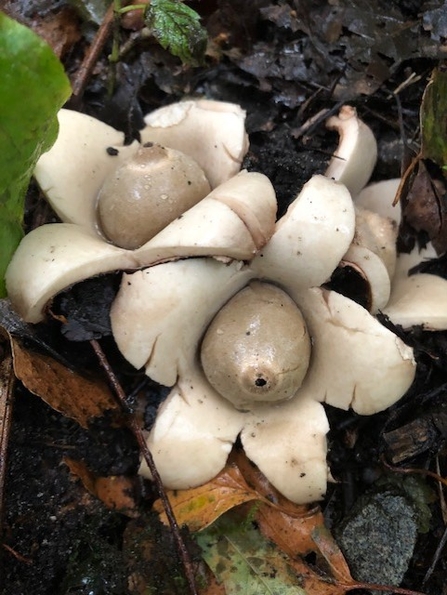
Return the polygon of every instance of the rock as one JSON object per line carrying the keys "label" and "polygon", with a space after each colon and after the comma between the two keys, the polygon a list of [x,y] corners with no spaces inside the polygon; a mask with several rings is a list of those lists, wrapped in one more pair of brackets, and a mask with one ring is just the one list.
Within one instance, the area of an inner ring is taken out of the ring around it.
{"label": "rock", "polygon": [[345,555],[353,575],[357,580],[377,584],[399,586],[407,569],[414,550],[418,531],[417,516],[413,507],[406,497],[388,492],[368,494],[359,500],[338,532],[337,540]]}

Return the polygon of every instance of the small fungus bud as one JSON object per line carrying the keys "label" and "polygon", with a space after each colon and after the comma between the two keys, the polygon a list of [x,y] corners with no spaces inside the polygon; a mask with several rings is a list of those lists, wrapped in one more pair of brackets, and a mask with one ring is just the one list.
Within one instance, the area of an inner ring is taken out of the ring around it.
{"label": "small fungus bud", "polygon": [[180,152],[154,144],[149,144],[140,148],[134,156],[117,169],[105,181],[98,195],[98,217],[101,230],[112,243],[127,249],[134,249],[144,244],[176,218],[204,198],[211,191],[210,186],[203,171],[192,158]]}
{"label": "small fungus bud", "polygon": [[297,306],[285,292],[273,285],[255,281],[237,294],[221,309],[209,326],[202,343],[201,356],[202,366],[210,384],[224,397],[233,403],[239,409],[249,409],[255,403],[282,401],[291,398],[301,385],[307,372],[311,350],[309,337],[304,320]]}

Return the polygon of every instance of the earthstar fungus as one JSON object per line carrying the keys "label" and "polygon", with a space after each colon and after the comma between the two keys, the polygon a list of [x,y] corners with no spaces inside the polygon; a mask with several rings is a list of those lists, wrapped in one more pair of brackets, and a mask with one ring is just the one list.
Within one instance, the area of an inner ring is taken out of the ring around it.
{"label": "earthstar fungus", "polygon": [[370,289],[368,308],[372,313],[383,312],[395,323],[406,329],[419,325],[426,330],[447,330],[447,280],[436,275],[423,273],[411,274],[411,269],[426,260],[437,258],[437,253],[430,241],[424,248],[415,247],[410,254],[396,252],[397,233],[401,218],[400,204],[395,201],[401,179],[384,180],[364,187],[368,180],[377,155],[376,143],[371,130],[358,117],[355,109],[349,106],[343,106],[339,114],[328,119],[327,126],[340,134],[340,143],[326,171],[326,175],[347,185],[352,194],[356,208],[356,232],[353,242],[341,262],[341,266],[352,266],[367,282]]}
{"label": "earthstar fungus", "polygon": [[[415,366],[411,349],[354,301],[322,287],[352,243],[355,229],[355,209],[346,187],[321,176],[314,176],[304,187],[283,218],[278,221],[269,241],[248,261],[218,261],[212,258],[191,258],[165,263],[125,275],[111,312],[113,333],[120,351],[136,368],[145,367],[147,375],[173,389],[161,407],[147,441],[164,483],[172,489],[187,489],[211,479],[223,466],[238,435],[248,456],[282,494],[298,504],[322,498],[327,483],[326,436],[328,425],[322,402],[368,415],[390,406],[404,394],[414,378]],[[144,462],[141,473],[150,476]],[[287,337],[287,323],[293,337]]]}
{"label": "earthstar fungus", "polygon": [[[431,242],[422,248],[416,247],[408,254],[402,253],[396,256],[393,272],[390,276],[391,286],[390,296],[381,310],[396,324],[401,325],[405,330],[415,326],[421,326],[424,330],[437,331],[447,329],[447,280],[434,274],[422,273],[411,274],[411,269],[423,262],[434,258],[438,256]],[[356,199],[356,203],[364,209],[369,209],[393,222],[395,228],[399,226],[401,219],[400,205],[393,206],[396,194],[400,183],[400,179],[393,179],[369,185],[363,189]]]}
{"label": "earthstar fungus", "polygon": [[[216,145],[211,163],[209,153],[196,151],[196,160],[172,150],[154,147],[159,158],[155,160],[155,171],[149,172],[146,164],[143,168],[143,185],[156,193],[149,196],[149,206],[140,207],[145,211],[158,202],[168,202],[168,207],[151,232],[155,235],[133,250],[115,246],[105,239],[97,214],[98,199],[104,186],[117,181],[123,171],[133,169],[143,148],[137,141],[124,146],[124,135],[92,117],[64,109],[59,111],[59,135],[53,147],[39,159],[34,174],[48,201],[64,223],[43,225],[26,236],[16,252],[6,275],[9,297],[23,318],[34,323],[43,320],[45,306],[59,291],[90,276],[116,270],[132,270],[158,262],[190,255],[224,256],[239,259],[251,258],[266,232],[262,224],[270,217],[269,227],[273,229],[276,206],[273,188],[264,175],[251,173],[224,189],[225,196],[218,190],[211,192],[197,159],[202,160],[204,168],[215,163],[219,164],[219,183],[230,182],[239,169],[248,144],[244,123],[245,114],[241,108],[229,103],[200,100],[200,107],[214,123],[199,133],[205,149],[212,142]],[[151,183],[161,167],[171,169],[169,156],[174,153],[189,164],[184,176],[189,190],[191,168],[196,174],[198,195],[175,195],[175,199]],[[170,123],[169,129],[178,141],[178,126],[185,126],[190,113],[195,113],[194,102],[185,102],[188,110],[175,104],[161,110],[164,115],[161,124]],[[259,205],[250,228],[244,218],[244,198],[246,194],[260,195]],[[126,200],[132,202],[135,198],[131,185]],[[203,237],[199,246],[195,238],[196,232]],[[154,124],[150,130],[150,137],[158,129]],[[128,221],[132,231],[138,222]],[[186,209],[189,216],[180,219]],[[195,137],[191,131],[190,142]],[[198,201],[194,209],[189,208]]]}
{"label": "earthstar fungus", "polygon": [[[13,306],[30,322],[42,320],[47,303],[61,290],[92,275],[119,269],[126,271],[111,312],[113,334],[120,350],[130,363],[161,384],[172,387],[149,434],[148,443],[165,486],[181,490],[207,482],[221,470],[238,435],[247,454],[279,491],[296,503],[318,500],[325,494],[328,471],[326,461],[328,423],[322,403],[368,415],[380,411],[397,401],[411,385],[416,370],[412,350],[360,305],[324,286],[340,263],[359,267],[363,256],[376,255],[374,268],[361,268],[373,294],[372,312],[388,300],[395,259],[393,225],[387,217],[368,215],[356,208],[346,185],[328,178],[342,179],[355,194],[368,180],[375,158],[373,136],[350,108],[348,121],[356,143],[346,135],[341,139],[339,154],[345,167],[329,166],[327,177],[314,175],[291,204],[286,214],[276,223],[276,200],[273,187],[265,175],[238,170],[248,145],[240,107],[229,104],[202,100],[163,107],[147,117],[147,128],[141,132],[142,141],[190,155],[204,174],[211,191],[204,185],[201,194],[165,220],[160,228],[133,246],[119,247],[107,242],[97,216],[97,198],[107,178],[112,179],[142,151],[139,142],[125,147],[122,135],[89,117],[61,111],[61,130],[55,146],[41,158],[36,169],[37,180],[64,223],[43,226],[25,236],[7,272],[7,286]],[[356,148],[367,145],[372,155],[360,177],[356,173]],[[75,128],[84,129],[84,140],[70,136]],[[85,177],[89,192],[81,192],[80,178]],[[216,133],[214,114],[225,125]],[[196,141],[186,136],[200,128]],[[66,159],[68,148],[77,158]],[[141,473],[150,475],[143,463]]]}
{"label": "earthstar fungus", "polygon": [[113,172],[104,182],[98,194],[97,203],[98,226],[108,240],[116,245],[129,249],[136,249],[148,241],[171,222],[207,195],[212,190],[203,171],[192,158],[178,151],[149,142],[138,149],[136,153]]}

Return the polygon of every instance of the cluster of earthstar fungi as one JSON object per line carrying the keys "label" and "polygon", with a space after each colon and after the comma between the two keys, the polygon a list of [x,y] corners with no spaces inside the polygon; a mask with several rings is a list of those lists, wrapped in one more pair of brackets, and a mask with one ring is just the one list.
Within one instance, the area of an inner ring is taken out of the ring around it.
{"label": "cluster of earthstar fungi", "polygon": [[[90,117],[62,109],[59,115],[60,132],[54,147],[38,161],[34,176],[62,223],[47,224],[24,237],[6,273],[9,300],[26,321],[36,323],[44,318],[46,306],[59,291],[92,276],[116,270],[125,270],[111,313],[113,336],[125,359],[159,383],[173,388],[159,410],[147,441],[165,486],[181,490],[206,483],[221,471],[238,436],[247,455],[282,494],[296,503],[313,502],[325,495],[328,472],[326,460],[328,422],[322,403],[368,415],[385,409],[401,398],[412,384],[416,368],[412,350],[374,317],[379,310],[406,328],[416,324],[435,330],[447,328],[447,281],[428,274],[408,275],[411,266],[435,254],[431,246],[408,255],[397,255],[395,248],[400,209],[392,206],[398,180],[365,187],[376,161],[376,142],[369,128],[357,118],[355,110],[347,106],[327,123],[340,134],[340,143],[325,173],[308,181],[282,218],[276,221],[276,196],[270,180],[262,173],[239,171],[248,147],[244,112],[238,105],[203,100],[175,103],[147,115],[140,142],[124,145],[123,134]],[[368,287],[367,308],[324,286],[338,267],[352,267]],[[143,462],[140,473],[151,476]]]}

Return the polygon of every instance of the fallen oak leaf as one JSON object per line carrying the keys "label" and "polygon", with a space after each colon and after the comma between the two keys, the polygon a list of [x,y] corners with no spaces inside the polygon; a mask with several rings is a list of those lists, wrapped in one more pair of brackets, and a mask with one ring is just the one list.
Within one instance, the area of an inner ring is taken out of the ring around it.
{"label": "fallen oak leaf", "polygon": [[[265,593],[304,595],[344,595],[354,589],[381,589],[403,595],[422,595],[416,592],[394,587],[361,583],[353,579],[343,554],[324,524],[323,516],[318,507],[311,508],[294,504],[281,496],[252,464],[246,461],[244,456],[233,452],[230,464],[213,480],[198,488],[166,492],[178,523],[187,525],[191,531],[197,532],[196,538],[204,553],[204,558],[216,577],[218,585],[224,585],[226,595],[237,595],[240,584],[244,584],[247,594],[258,593],[261,586]],[[312,551],[317,554],[317,562],[323,563],[323,568],[311,568],[300,556]],[[159,500],[154,506],[162,521],[168,524]],[[245,479],[247,472],[250,477],[250,486]],[[247,508],[254,500],[258,504]],[[258,528],[253,527],[252,520],[256,521]],[[239,468],[239,463],[244,470],[244,476]]]}
{"label": "fallen oak leaf", "polygon": [[312,530],[310,536],[314,544],[314,550],[323,556],[333,576],[338,582],[348,584],[355,582],[351,575],[347,562],[341,550],[330,532],[322,522]]}
{"label": "fallen oak leaf", "polygon": [[285,511],[278,507],[263,502],[259,504],[254,517],[262,534],[273,542],[285,553],[292,559],[299,555],[305,555],[315,550],[315,542],[312,536],[314,530],[324,525],[324,518],[320,508],[316,506],[312,508],[295,505],[296,511],[292,516],[290,511]]}
{"label": "fallen oak leaf", "polygon": [[15,375],[29,391],[38,396],[51,407],[65,416],[75,420],[86,429],[94,418],[102,417],[106,412],[120,413],[120,410],[108,386],[102,381],[88,379],[68,368],[52,358],[25,348],[21,341],[14,337],[10,337]]}
{"label": "fallen oak leaf", "polygon": [[259,502],[254,517],[263,535],[278,545],[281,550],[292,558],[315,551],[315,543],[312,537],[312,530],[324,525],[323,515],[318,505],[299,505],[292,502],[278,492],[255,465],[248,459],[243,451],[237,451],[232,454],[232,460],[240,470],[246,482],[258,495]]}
{"label": "fallen oak leaf", "polygon": [[[248,485],[238,467],[231,462],[211,481],[201,486],[187,490],[168,490],[167,494],[177,521],[179,525],[187,525],[191,531],[201,531],[211,524],[223,514],[232,508],[253,500],[266,501],[264,497]],[[153,508],[158,512],[163,523],[167,524],[167,519],[160,500],[156,500]]]}

